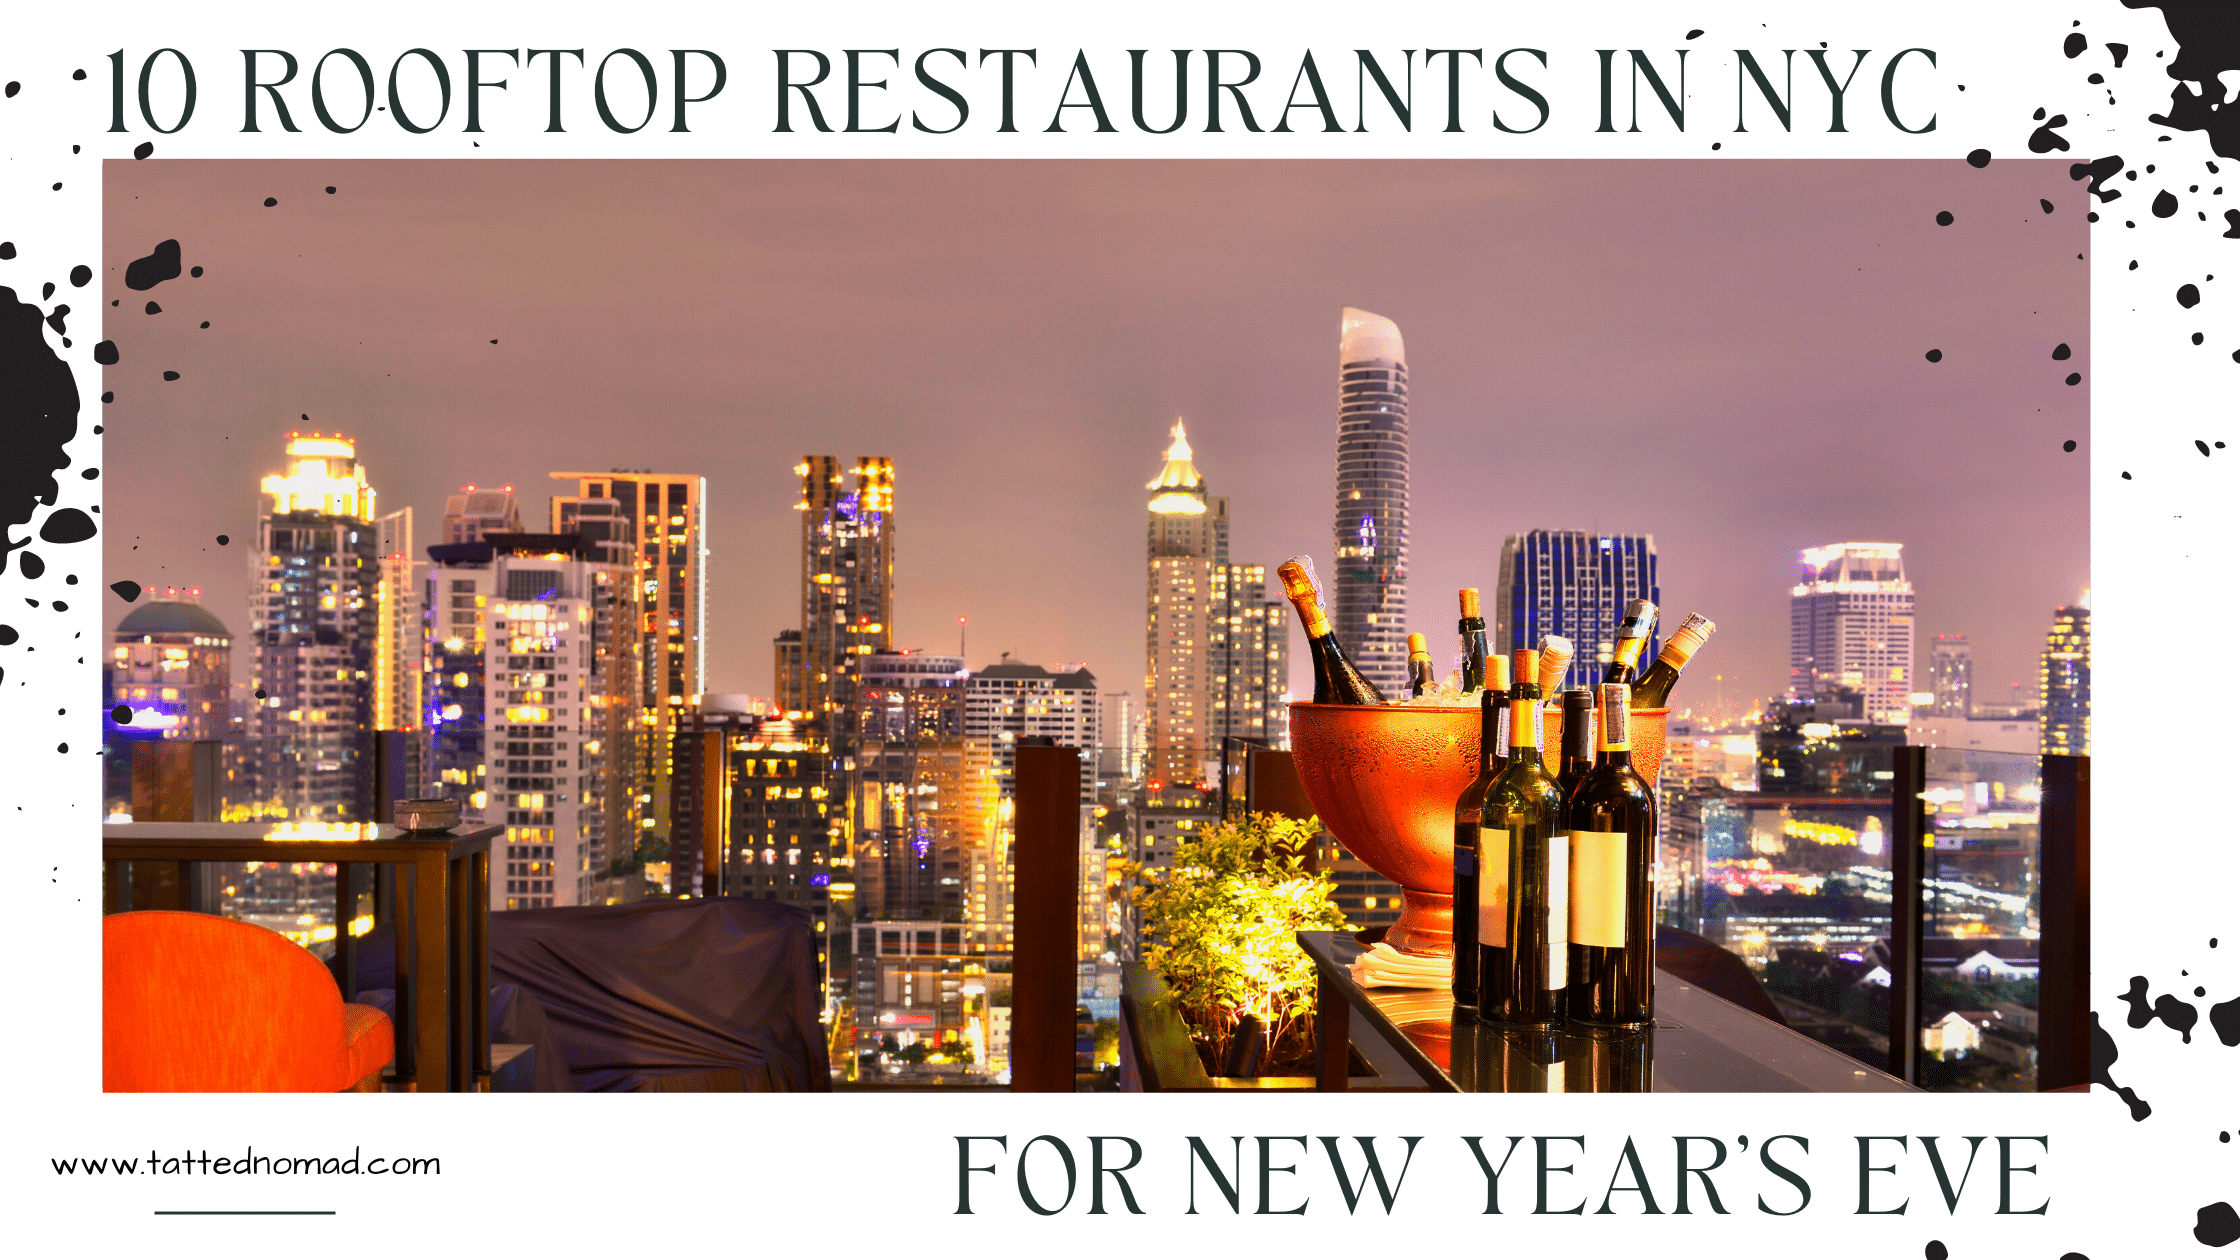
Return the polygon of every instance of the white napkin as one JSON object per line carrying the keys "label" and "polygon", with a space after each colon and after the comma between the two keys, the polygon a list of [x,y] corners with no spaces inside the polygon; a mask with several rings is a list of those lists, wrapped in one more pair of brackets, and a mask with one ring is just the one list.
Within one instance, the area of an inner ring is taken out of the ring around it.
{"label": "white napkin", "polygon": [[1452,983],[1452,957],[1426,957],[1403,953],[1380,941],[1350,964],[1351,979],[1363,988],[1386,987],[1428,989],[1447,987]]}

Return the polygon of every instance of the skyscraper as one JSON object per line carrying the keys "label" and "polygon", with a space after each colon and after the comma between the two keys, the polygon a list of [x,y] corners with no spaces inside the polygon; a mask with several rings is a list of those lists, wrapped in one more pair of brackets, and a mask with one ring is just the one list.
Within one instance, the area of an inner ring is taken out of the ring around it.
{"label": "skyscraper", "polygon": [[2040,753],[2089,757],[2091,748],[2090,729],[2090,611],[2087,603],[2057,608],[2041,659],[2040,684]]}
{"label": "skyscraper", "polygon": [[[574,532],[594,546],[588,554],[612,565],[627,553],[634,570],[630,594],[633,616],[628,631],[636,658],[635,747],[622,751],[637,761],[632,779],[642,835],[657,833],[669,815],[673,738],[689,721],[705,684],[706,599],[705,478],[697,475],[618,470],[607,472],[553,472],[551,478],[578,483],[575,495],[554,496],[551,509],[554,532]],[[617,852],[614,860],[627,860],[629,852]]]}
{"label": "skyscraper", "polygon": [[1803,551],[1801,576],[1791,594],[1790,699],[1799,702],[1835,700],[1839,691],[1853,691],[1863,703],[1862,719],[1868,723],[1902,725],[1911,719],[1914,592],[1903,571],[1901,543],[1845,542]]}
{"label": "skyscraper", "polygon": [[443,528],[445,545],[478,542],[488,533],[520,533],[522,524],[518,503],[511,485],[490,489],[469,485],[447,499]]}
{"label": "skyscraper", "polygon": [[[1626,604],[1637,598],[1661,604],[1656,548],[1652,535],[1606,535],[1576,531],[1536,530],[1504,538],[1494,596],[1490,643],[1497,652],[1537,647],[1546,635],[1560,635],[1572,641],[1576,653],[1562,685],[1569,688],[1598,684],[1614,649],[1613,633]],[[1645,664],[1658,652],[1658,638],[1654,634],[1639,659]],[[1678,624],[1675,619],[1660,617],[1660,626]]]}
{"label": "skyscraper", "polygon": [[[107,812],[132,812],[132,745],[146,740],[227,741],[231,735],[230,664],[231,633],[217,617],[199,603],[200,589],[148,591],[144,600],[123,617],[108,637],[109,654],[104,663],[104,801]],[[237,790],[229,781],[224,794],[230,799]],[[117,721],[118,706],[128,711],[123,723]],[[229,758],[224,764],[228,773],[235,768]]]}
{"label": "skyscraper", "polygon": [[1407,376],[1401,335],[1392,320],[1350,307],[1342,310],[1334,558],[1333,628],[1360,670],[1390,697],[1406,694],[1406,595],[1409,466]]}
{"label": "skyscraper", "polygon": [[1967,718],[1972,706],[1972,650],[1966,635],[1936,635],[1931,642],[1929,665],[1933,716]]}
{"label": "skyscraper", "polygon": [[893,589],[895,550],[895,470],[890,458],[860,455],[852,469],[853,485],[847,485],[835,456],[810,454],[795,466],[803,487],[796,508],[802,512],[802,642],[798,677],[780,677],[776,689],[783,707],[797,707],[812,720],[824,720],[836,728],[844,725],[837,718],[852,706],[866,656],[892,651]]}
{"label": "skyscraper", "polygon": [[412,508],[380,516],[376,524],[376,555],[379,563],[377,632],[379,645],[374,676],[374,728],[383,731],[418,731],[423,725],[423,626],[420,585],[414,579],[416,567]]}
{"label": "skyscraper", "polygon": [[1161,472],[1149,483],[1146,683],[1147,774],[1165,781],[1193,783],[1210,777],[1224,737],[1241,735],[1275,747],[1288,746],[1288,722],[1280,706],[1288,684],[1288,611],[1265,599],[1265,566],[1229,564],[1227,499],[1207,495],[1205,479],[1196,471],[1183,423],[1177,421]]}
{"label": "skyscraper", "polygon": [[631,769],[609,757],[607,712],[611,706],[633,707],[634,658],[611,652],[614,620],[636,618],[628,588],[635,570],[591,559],[592,546],[576,535],[484,533],[476,541],[432,546],[425,601],[430,613],[432,775],[437,793],[460,801],[467,820],[505,826],[505,840],[492,851],[491,905],[498,910],[588,903],[591,883],[635,840],[608,818],[610,775]]}
{"label": "skyscraper", "polygon": [[348,438],[290,433],[286,446],[287,470],[264,478],[257,544],[249,553],[253,688],[259,699],[248,726],[255,811],[264,816],[300,821],[369,821],[372,815],[371,733],[375,728],[375,669],[380,656],[380,578],[374,492]]}

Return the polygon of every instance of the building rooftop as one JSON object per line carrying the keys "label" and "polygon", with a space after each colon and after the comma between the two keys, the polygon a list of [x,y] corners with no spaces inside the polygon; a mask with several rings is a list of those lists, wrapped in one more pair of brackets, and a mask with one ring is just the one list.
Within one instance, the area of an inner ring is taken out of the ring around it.
{"label": "building rooftop", "polygon": [[158,599],[132,610],[117,624],[116,632],[122,634],[181,634],[210,635],[230,638],[230,632],[217,617],[197,602],[190,600]]}

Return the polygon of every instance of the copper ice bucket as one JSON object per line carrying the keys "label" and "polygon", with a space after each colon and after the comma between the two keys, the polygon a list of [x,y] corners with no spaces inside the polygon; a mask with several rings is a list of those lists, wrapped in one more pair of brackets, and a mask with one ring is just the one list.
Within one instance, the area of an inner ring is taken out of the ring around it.
{"label": "copper ice bucket", "polygon": [[[1452,953],[1454,808],[1480,766],[1480,710],[1467,706],[1353,706],[1294,702],[1289,705],[1291,746],[1300,782],[1321,823],[1349,852],[1403,889],[1403,911],[1384,939],[1396,949],[1420,955],[1444,956]],[[1635,766],[1653,785],[1662,766],[1668,709],[1635,711],[1629,724]],[[1561,712],[1544,712],[1545,748],[1560,748]]]}

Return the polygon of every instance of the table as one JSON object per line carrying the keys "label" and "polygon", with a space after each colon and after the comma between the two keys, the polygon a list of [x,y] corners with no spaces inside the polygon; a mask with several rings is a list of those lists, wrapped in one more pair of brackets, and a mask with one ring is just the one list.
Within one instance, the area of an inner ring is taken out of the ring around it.
{"label": "table", "polygon": [[1298,932],[1297,941],[1317,966],[1318,1090],[1346,1090],[1346,1046],[1370,1040],[1387,1047],[1436,1092],[1914,1092],[1913,1086],[1664,972],[1657,978],[1655,1027],[1642,1032],[1613,1034],[1573,1029],[1547,1035],[1506,1029],[1479,1021],[1467,1010],[1454,1007],[1448,990],[1363,989],[1353,982],[1348,967],[1366,948],[1347,932]]}
{"label": "table", "polygon": [[393,864],[408,875],[396,894],[396,1052],[393,1080],[404,1088],[459,1091],[487,1089],[491,1073],[488,1007],[489,843],[504,830],[495,826],[466,831],[410,832],[384,824],[253,824],[138,822],[103,826],[103,862],[301,862],[337,865],[336,950],[346,988],[354,988],[355,940],[346,929],[356,909],[349,872],[354,863]]}

